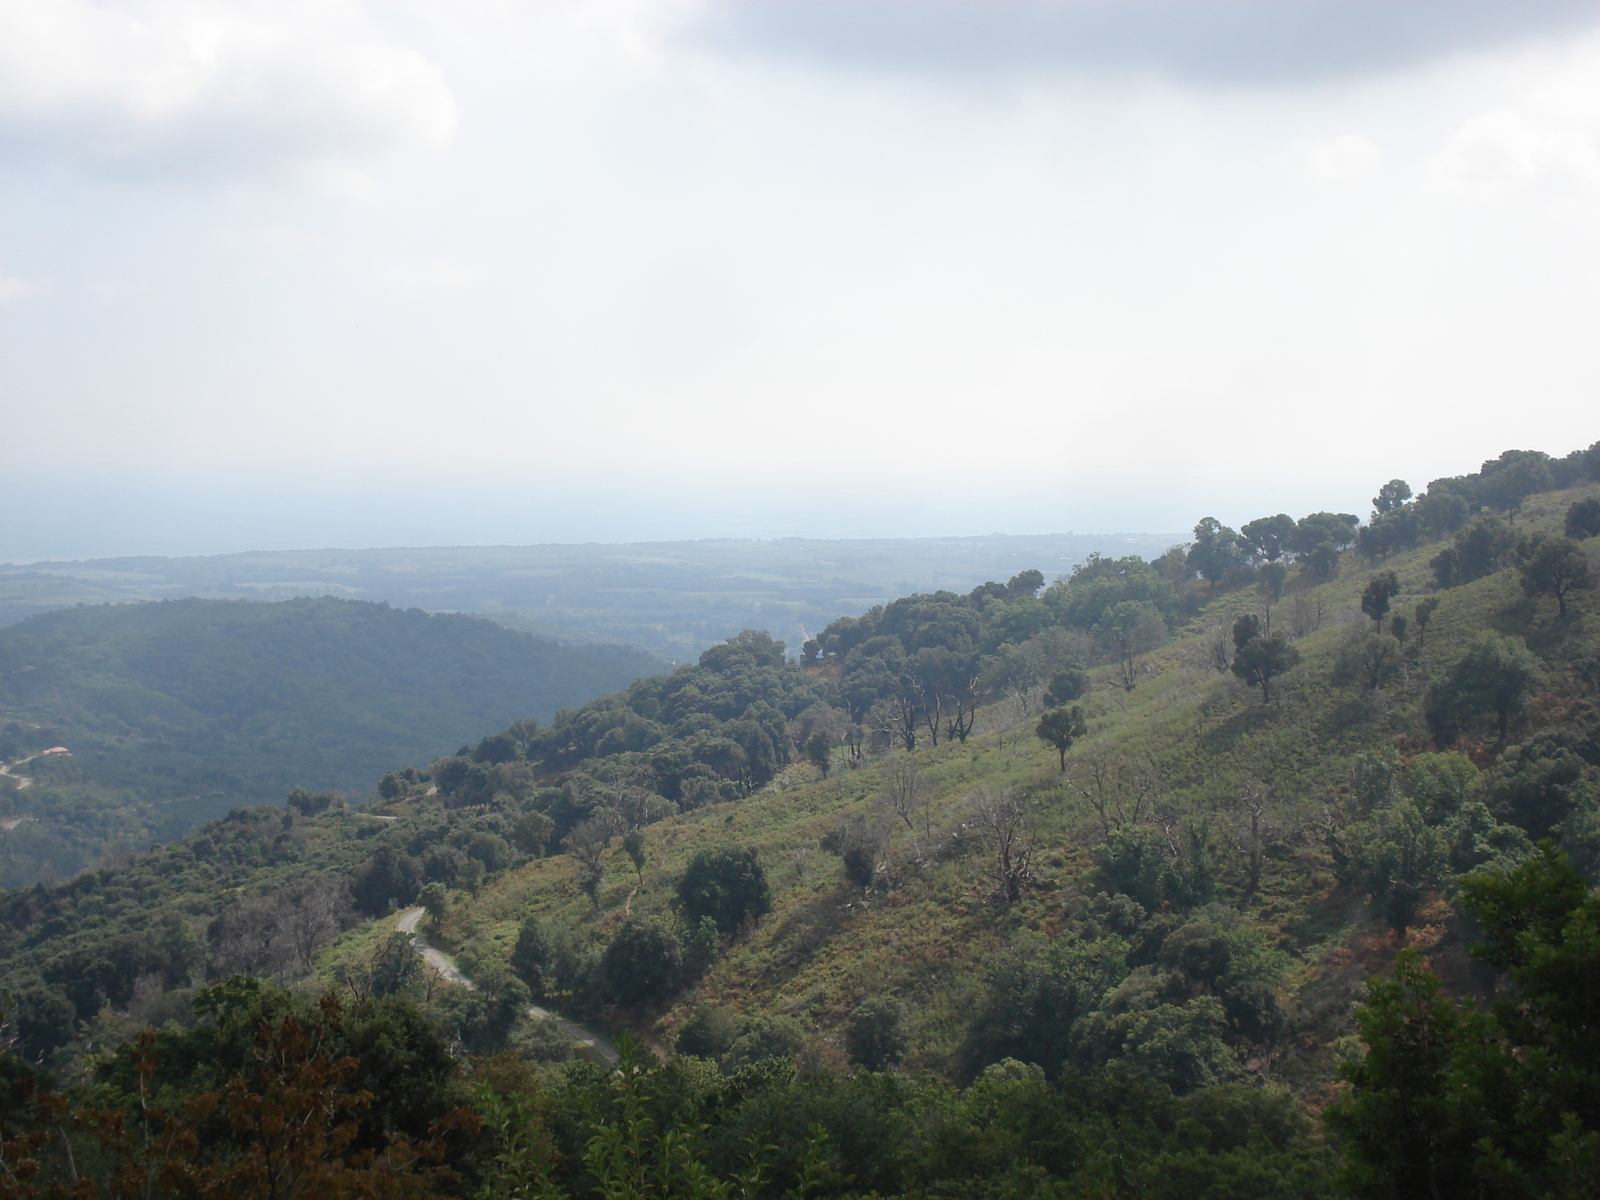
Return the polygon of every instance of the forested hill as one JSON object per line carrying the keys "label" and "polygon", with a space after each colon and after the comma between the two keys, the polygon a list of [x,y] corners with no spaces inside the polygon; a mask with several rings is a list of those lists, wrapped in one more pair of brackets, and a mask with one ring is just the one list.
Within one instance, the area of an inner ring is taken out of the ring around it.
{"label": "forested hill", "polygon": [[75,608],[46,613],[0,630],[0,760],[10,763],[61,745],[71,754],[35,758],[12,769],[31,786],[0,779],[0,806],[6,819],[28,817],[0,836],[0,883],[16,887],[41,866],[66,874],[86,866],[108,841],[167,840],[236,805],[281,800],[292,786],[365,792],[396,761],[428,760],[515,718],[548,716],[661,667],[648,653],[621,646],[569,647],[505,629],[485,620],[324,597],[265,603],[197,599]]}
{"label": "forested hill", "polygon": [[[381,777],[379,808],[360,813],[301,792],[285,807],[242,810],[129,864],[0,896],[0,978],[18,1050],[61,1075],[92,1070],[95,1085],[0,1113],[44,1180],[127,1160],[131,1178],[239,1178],[274,1147],[252,1116],[300,1104],[312,1124],[359,1111],[344,1142],[328,1131],[304,1152],[306,1171],[373,1195],[888,1197],[1116,1196],[1185,1200],[1592,1195],[1600,1154],[1595,987],[1600,964],[1600,444],[1562,459],[1516,450],[1416,495],[1399,479],[1377,487],[1371,514],[1265,514],[1234,529],[1211,517],[1156,559],[1094,557],[1055,582],[1030,569],[967,591],[913,594],[831,624],[791,659],[780,641],[748,630],[674,670]],[[617,1073],[578,1065],[558,1027],[529,1017],[531,999],[642,1045]],[[393,914],[410,903],[478,986],[470,990],[428,975]],[[124,1138],[151,1095],[175,1114],[156,1160]],[[382,1167],[438,1161],[457,1173],[383,1190]],[[21,1062],[0,1056],[7,1079],[33,1078]]]}

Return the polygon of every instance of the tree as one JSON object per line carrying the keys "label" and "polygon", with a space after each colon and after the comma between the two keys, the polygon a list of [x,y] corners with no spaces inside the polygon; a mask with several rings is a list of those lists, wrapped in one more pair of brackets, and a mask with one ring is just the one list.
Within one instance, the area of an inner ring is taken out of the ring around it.
{"label": "tree", "polygon": [[1353,823],[1348,832],[1348,877],[1371,896],[1375,908],[1398,931],[1407,927],[1426,891],[1436,889],[1449,876],[1448,847],[1442,830],[1428,823],[1423,813],[1410,800],[1401,800],[1374,813],[1370,821]]}
{"label": "tree", "polygon": [[370,915],[380,916],[398,904],[410,904],[422,882],[422,870],[416,860],[392,845],[385,844],[376,851],[373,856],[357,873],[351,888],[353,898],[360,909]]}
{"label": "tree", "polygon": [[1375,512],[1378,516],[1385,515],[1404,505],[1412,496],[1412,490],[1405,480],[1393,479],[1381,487],[1372,501]]}
{"label": "tree", "polygon": [[1362,595],[1361,606],[1363,613],[1375,621],[1376,632],[1381,634],[1384,619],[1389,610],[1392,599],[1400,593],[1400,586],[1395,572],[1387,571],[1373,575]]}
{"label": "tree", "polygon": [[1423,535],[1417,508],[1407,505],[1395,508],[1381,515],[1375,514],[1371,522],[1357,531],[1357,549],[1362,556],[1373,561],[1416,546]]}
{"label": "tree", "polygon": [[1357,1025],[1367,1050],[1362,1058],[1341,1065],[1339,1073],[1349,1089],[1325,1110],[1324,1119],[1342,1137],[1346,1148],[1345,1186],[1353,1195],[1394,1200],[1412,1197],[1435,1199],[1482,1194],[1473,1178],[1473,1164],[1480,1159],[1475,1144],[1489,1123],[1473,1113],[1464,1089],[1449,1086],[1458,1053],[1478,1032],[1479,1021],[1461,1006],[1440,996],[1440,984],[1414,949],[1403,949],[1391,978],[1369,981],[1367,1003],[1357,1010]]}
{"label": "tree", "polygon": [[534,998],[541,998],[547,994],[553,972],[554,948],[541,922],[531,915],[522,922],[509,962],[511,969],[525,984]]}
{"label": "tree", "polygon": [[1236,652],[1241,649],[1252,640],[1261,636],[1263,631],[1261,619],[1254,614],[1247,613],[1240,616],[1233,624],[1231,632],[1234,648]]}
{"label": "tree", "polygon": [[820,728],[812,733],[805,743],[806,758],[817,768],[824,779],[828,778],[834,744],[834,739],[828,731]]}
{"label": "tree", "polygon": [[1333,543],[1325,541],[1316,544],[1304,557],[1306,567],[1313,577],[1324,582],[1334,579],[1338,573],[1340,558],[1340,551]]}
{"label": "tree", "polygon": [[1100,821],[1104,836],[1109,837],[1114,827],[1139,823],[1155,800],[1160,776],[1153,763],[1138,764],[1126,769],[1117,766],[1101,753],[1088,754],[1068,782],[1094,809]]}
{"label": "tree", "polygon": [[914,829],[913,816],[919,809],[923,811],[925,828],[928,822],[926,803],[928,793],[915,758],[909,755],[900,754],[890,758],[881,771],[881,797],[888,810],[904,821],[909,831]]}
{"label": "tree", "polygon": [[725,1056],[742,1033],[746,1023],[743,1017],[734,1010],[713,1005],[700,1004],[680,1030],[676,1042],[676,1050],[679,1055],[688,1055],[719,1061]]}
{"label": "tree", "polygon": [[749,1019],[740,1034],[729,1048],[724,1061],[724,1069],[733,1072],[742,1067],[775,1060],[791,1060],[806,1044],[805,1028],[795,1018],[783,1015],[763,1015]]}
{"label": "tree", "polygon": [[443,921],[449,910],[449,900],[447,890],[443,884],[435,881],[424,885],[417,897],[419,902],[435,925]]}
{"label": "tree", "polygon": [[1544,594],[1554,595],[1558,604],[1558,619],[1567,617],[1567,598],[1572,591],[1592,587],[1593,575],[1587,555],[1575,541],[1562,537],[1539,539],[1533,543],[1520,569],[1521,585],[1525,594],[1531,598]]}
{"label": "tree", "polygon": [[1270,605],[1281,600],[1288,578],[1288,569],[1282,562],[1272,561],[1263,565],[1258,572],[1258,588],[1266,602],[1270,613]]}
{"label": "tree", "polygon": [[1138,675],[1138,660],[1144,654],[1159,647],[1168,633],[1158,610],[1152,603],[1128,600],[1117,603],[1107,610],[1095,625],[1093,631],[1116,660],[1120,680],[1125,690],[1130,691],[1136,686]]}
{"label": "tree", "polygon": [[[90,1175],[69,1191],[52,1188],[42,1194],[125,1197],[229,1197],[238,1200],[319,1200],[323,1197],[431,1200],[452,1177],[438,1166],[447,1145],[436,1124],[447,1113],[446,1091],[453,1069],[450,1053],[417,1008],[407,1000],[365,1001],[347,1010],[333,993],[309,1003],[249,981],[235,980],[199,994],[195,1008],[215,1019],[188,1031],[144,1031],[106,1056],[98,1096],[74,1114],[78,1132],[98,1146],[74,1162],[69,1148],[63,1176]],[[0,1195],[27,1197],[8,1168],[0,1182]]]}
{"label": "tree", "polygon": [[1186,562],[1190,569],[1215,587],[1240,560],[1237,533],[1213,517],[1205,517],[1194,528],[1194,542],[1187,551]]}
{"label": "tree", "polygon": [[1008,789],[996,791],[983,787],[974,797],[974,813],[977,826],[987,834],[992,856],[984,872],[994,884],[997,897],[1007,905],[1020,900],[1024,888],[1035,879],[1032,865],[1034,846],[1027,805],[1022,797]]}
{"label": "tree", "polygon": [[1009,599],[1021,599],[1034,597],[1045,582],[1044,574],[1036,569],[1027,569],[1012,577],[1006,585],[1006,592]]}
{"label": "tree", "polygon": [[1592,497],[1574,502],[1569,508],[1565,517],[1564,527],[1565,535],[1575,541],[1600,536],[1600,499]]}
{"label": "tree", "polygon": [[1446,588],[1464,585],[1504,569],[1513,562],[1518,541],[1512,529],[1498,518],[1486,517],[1475,522],[1455,535],[1452,546],[1443,550],[1430,561],[1439,588]]}
{"label": "tree", "polygon": [[647,861],[647,843],[643,829],[635,828],[625,835],[622,842],[623,848],[635,868],[638,885],[642,888],[642,870]]}
{"label": "tree", "polygon": [[1055,672],[1051,677],[1045,690],[1045,699],[1053,708],[1068,704],[1083,697],[1090,689],[1090,679],[1088,673],[1078,668],[1069,668]]}
{"label": "tree", "polygon": [[1521,641],[1485,630],[1452,662],[1431,689],[1426,716],[1437,740],[1446,744],[1455,739],[1464,723],[1478,716],[1492,713],[1495,717],[1499,747],[1505,745],[1511,715],[1524,707],[1540,677],[1540,664]]}
{"label": "tree", "polygon": [[978,684],[980,661],[977,652],[955,651],[943,646],[925,646],[910,659],[910,667],[920,689],[923,718],[933,744],[937,746],[941,732],[947,738],[965,742],[972,729],[981,695]]}
{"label": "tree", "polygon": [[1376,692],[1399,671],[1402,661],[1402,648],[1397,638],[1391,635],[1369,633],[1357,639],[1346,647],[1337,660],[1336,676],[1341,680],[1359,679],[1366,690]]}
{"label": "tree", "polygon": [[718,847],[696,852],[676,886],[677,901],[686,919],[692,925],[709,916],[723,934],[733,934],[746,923],[770,912],[772,906],[770,888],[757,852],[751,848]]}
{"label": "tree", "polygon": [[1311,514],[1297,522],[1294,534],[1290,542],[1290,549],[1303,558],[1309,556],[1320,545],[1327,543],[1335,554],[1354,544],[1356,539],[1356,530],[1360,523],[1360,518],[1353,514],[1341,514],[1320,512]]}
{"label": "tree", "polygon": [[604,879],[604,855],[616,833],[616,822],[604,816],[596,816],[583,821],[562,841],[562,848],[578,862],[579,885],[598,910],[600,889]]}
{"label": "tree", "polygon": [[535,856],[543,856],[555,829],[555,821],[545,813],[530,809],[519,813],[511,819],[510,839],[522,853]]}
{"label": "tree", "polygon": [[820,842],[822,850],[840,855],[844,877],[852,884],[863,889],[870,888],[875,880],[879,861],[889,842],[887,829],[879,821],[870,821],[860,813],[851,816],[824,835]]}
{"label": "tree", "polygon": [[1481,473],[1480,495],[1490,504],[1506,511],[1513,519],[1528,495],[1551,489],[1555,484],[1550,456],[1542,452],[1510,450],[1503,453],[1498,459],[1484,464]]}
{"label": "tree", "polygon": [[865,999],[847,1017],[844,1038],[845,1048],[849,1059],[871,1071],[878,1071],[902,1061],[908,1040],[905,1028],[905,1010],[901,1001],[889,996],[878,996]]}
{"label": "tree", "polygon": [[1258,890],[1272,835],[1277,832],[1270,819],[1271,791],[1257,780],[1246,780],[1241,798],[1241,828],[1238,840],[1246,861],[1246,895],[1253,896]]}
{"label": "tree", "polygon": [[1069,707],[1060,707],[1049,710],[1041,717],[1036,730],[1037,736],[1058,750],[1060,770],[1065,773],[1065,756],[1075,742],[1087,733],[1086,720],[1081,706],[1073,705]]}
{"label": "tree", "polygon": [[1426,629],[1439,605],[1439,598],[1435,596],[1418,601],[1414,611],[1414,619],[1417,630],[1417,648],[1420,653],[1424,645]]}
{"label": "tree", "polygon": [[1472,954],[1503,976],[1499,1000],[1487,1012],[1440,997],[1440,982],[1413,948],[1402,951],[1392,976],[1370,982],[1368,1002],[1356,1012],[1366,1055],[1340,1067],[1348,1090],[1325,1110],[1325,1120],[1345,1143],[1347,1191],[1363,1197],[1592,1196],[1600,1129],[1600,991],[1592,983],[1600,973],[1600,901],[1564,857],[1547,845],[1517,867],[1469,876],[1461,882],[1462,895],[1485,935]]}
{"label": "tree", "polygon": [[633,916],[626,919],[602,954],[599,966],[600,980],[607,995],[615,1002],[627,1008],[663,999],[678,983],[683,960],[682,944],[674,933],[659,922]]}
{"label": "tree", "polygon": [[1270,517],[1259,518],[1242,526],[1239,535],[1239,542],[1251,555],[1268,563],[1276,563],[1289,548],[1298,524],[1286,514],[1281,513]]}
{"label": "tree", "polygon": [[1286,673],[1300,662],[1300,652],[1282,636],[1256,637],[1238,650],[1231,668],[1232,673],[1251,685],[1261,687],[1264,705],[1270,703],[1272,680]]}

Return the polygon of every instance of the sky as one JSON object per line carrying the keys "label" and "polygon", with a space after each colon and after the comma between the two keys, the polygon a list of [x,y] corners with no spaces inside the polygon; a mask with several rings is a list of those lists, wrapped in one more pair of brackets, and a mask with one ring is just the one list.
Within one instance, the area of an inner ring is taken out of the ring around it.
{"label": "sky", "polygon": [[1235,524],[1272,511],[1366,510],[1379,482],[1462,473],[1511,446],[1564,453],[1600,437],[1600,4],[1545,0],[59,0],[0,1],[0,560],[319,547],[744,537],[1184,530],[1205,514]]}

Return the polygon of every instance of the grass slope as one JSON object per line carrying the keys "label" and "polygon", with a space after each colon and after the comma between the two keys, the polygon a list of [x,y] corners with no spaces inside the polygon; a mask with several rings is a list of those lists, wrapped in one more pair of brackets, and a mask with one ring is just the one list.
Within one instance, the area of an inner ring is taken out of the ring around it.
{"label": "grass slope", "polygon": [[[1379,693],[1336,680],[1340,652],[1371,628],[1358,603],[1372,572],[1350,554],[1340,579],[1298,591],[1304,606],[1322,605],[1321,627],[1297,640],[1303,661],[1280,685],[1270,707],[1236,678],[1208,666],[1206,643],[1241,612],[1261,610],[1254,590],[1221,595],[1146,662],[1142,678],[1126,693],[1101,669],[1086,704],[1090,733],[1074,750],[1064,776],[1053,751],[1032,736],[1033,721],[990,710],[971,741],[916,752],[934,794],[927,831],[881,815],[876,806],[881,762],[823,780],[810,765],[797,765],[749,800],[700,809],[651,826],[642,888],[620,847],[612,849],[598,913],[577,887],[574,863],[566,857],[539,860],[499,877],[475,897],[460,896],[440,934],[480,960],[508,956],[521,921],[531,914],[605,938],[626,913],[666,913],[674,880],[697,849],[726,843],[757,847],[774,888],[774,911],[726,951],[694,991],[665,1012],[616,1018],[662,1046],[699,1001],[799,1018],[812,1034],[814,1053],[837,1057],[841,1021],[863,997],[888,991],[905,1000],[914,1021],[909,1065],[949,1076],[961,1071],[961,1042],[992,967],[1011,945],[1054,934],[1087,891],[1102,830],[1079,789],[1096,757],[1126,772],[1145,769],[1160,781],[1151,809],[1157,826],[1204,829],[1228,851],[1221,900],[1240,909],[1293,963],[1285,989],[1293,1027],[1274,1059],[1249,1065],[1313,1093],[1326,1084],[1363,979],[1388,963],[1403,940],[1430,949],[1465,983],[1459,922],[1436,897],[1402,936],[1373,917],[1362,895],[1338,881],[1324,836],[1349,809],[1355,755],[1396,753],[1403,757],[1429,748],[1419,705],[1432,672],[1485,626],[1520,635],[1554,666],[1597,648],[1597,621],[1588,612],[1556,624],[1553,603],[1526,601],[1511,570],[1444,593],[1415,660]],[[1028,798],[1038,847],[1038,883],[1014,906],[999,905],[982,873],[986,852],[973,827],[973,796],[1008,789]],[[855,812],[888,822],[893,836],[878,885],[866,893],[843,882],[838,860],[817,849],[820,836]],[[1247,898],[1238,844],[1247,795],[1265,795],[1271,848],[1259,892]],[[1377,565],[1396,572],[1402,588],[1390,611],[1404,614],[1433,589],[1428,563],[1441,546],[1436,542]],[[1556,532],[1568,503],[1597,490],[1591,487],[1538,495],[1526,505],[1517,528]],[[1280,628],[1292,611],[1293,593],[1273,611]],[[1486,764],[1489,748],[1469,743],[1465,748]]]}

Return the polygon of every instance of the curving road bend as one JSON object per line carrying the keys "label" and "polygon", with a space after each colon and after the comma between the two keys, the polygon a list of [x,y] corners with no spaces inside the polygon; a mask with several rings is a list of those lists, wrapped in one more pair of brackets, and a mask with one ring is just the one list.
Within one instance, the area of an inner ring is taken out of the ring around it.
{"label": "curving road bend", "polygon": [[39,755],[32,755],[4,764],[0,764],[0,774],[8,777],[16,781],[16,790],[20,791],[30,786],[33,781],[31,777],[27,777],[13,773],[12,768],[21,766],[29,762]]}
{"label": "curving road bend", "polygon": [[[462,973],[451,958],[427,943],[417,931],[417,926],[426,910],[418,905],[402,912],[396,926],[397,931],[409,936],[415,949],[440,976],[450,982],[475,989],[476,985]],[[618,1054],[611,1041],[538,1005],[529,1005],[528,1013],[535,1019],[552,1020],[562,1032],[571,1038],[579,1054],[606,1065],[617,1062]]]}

